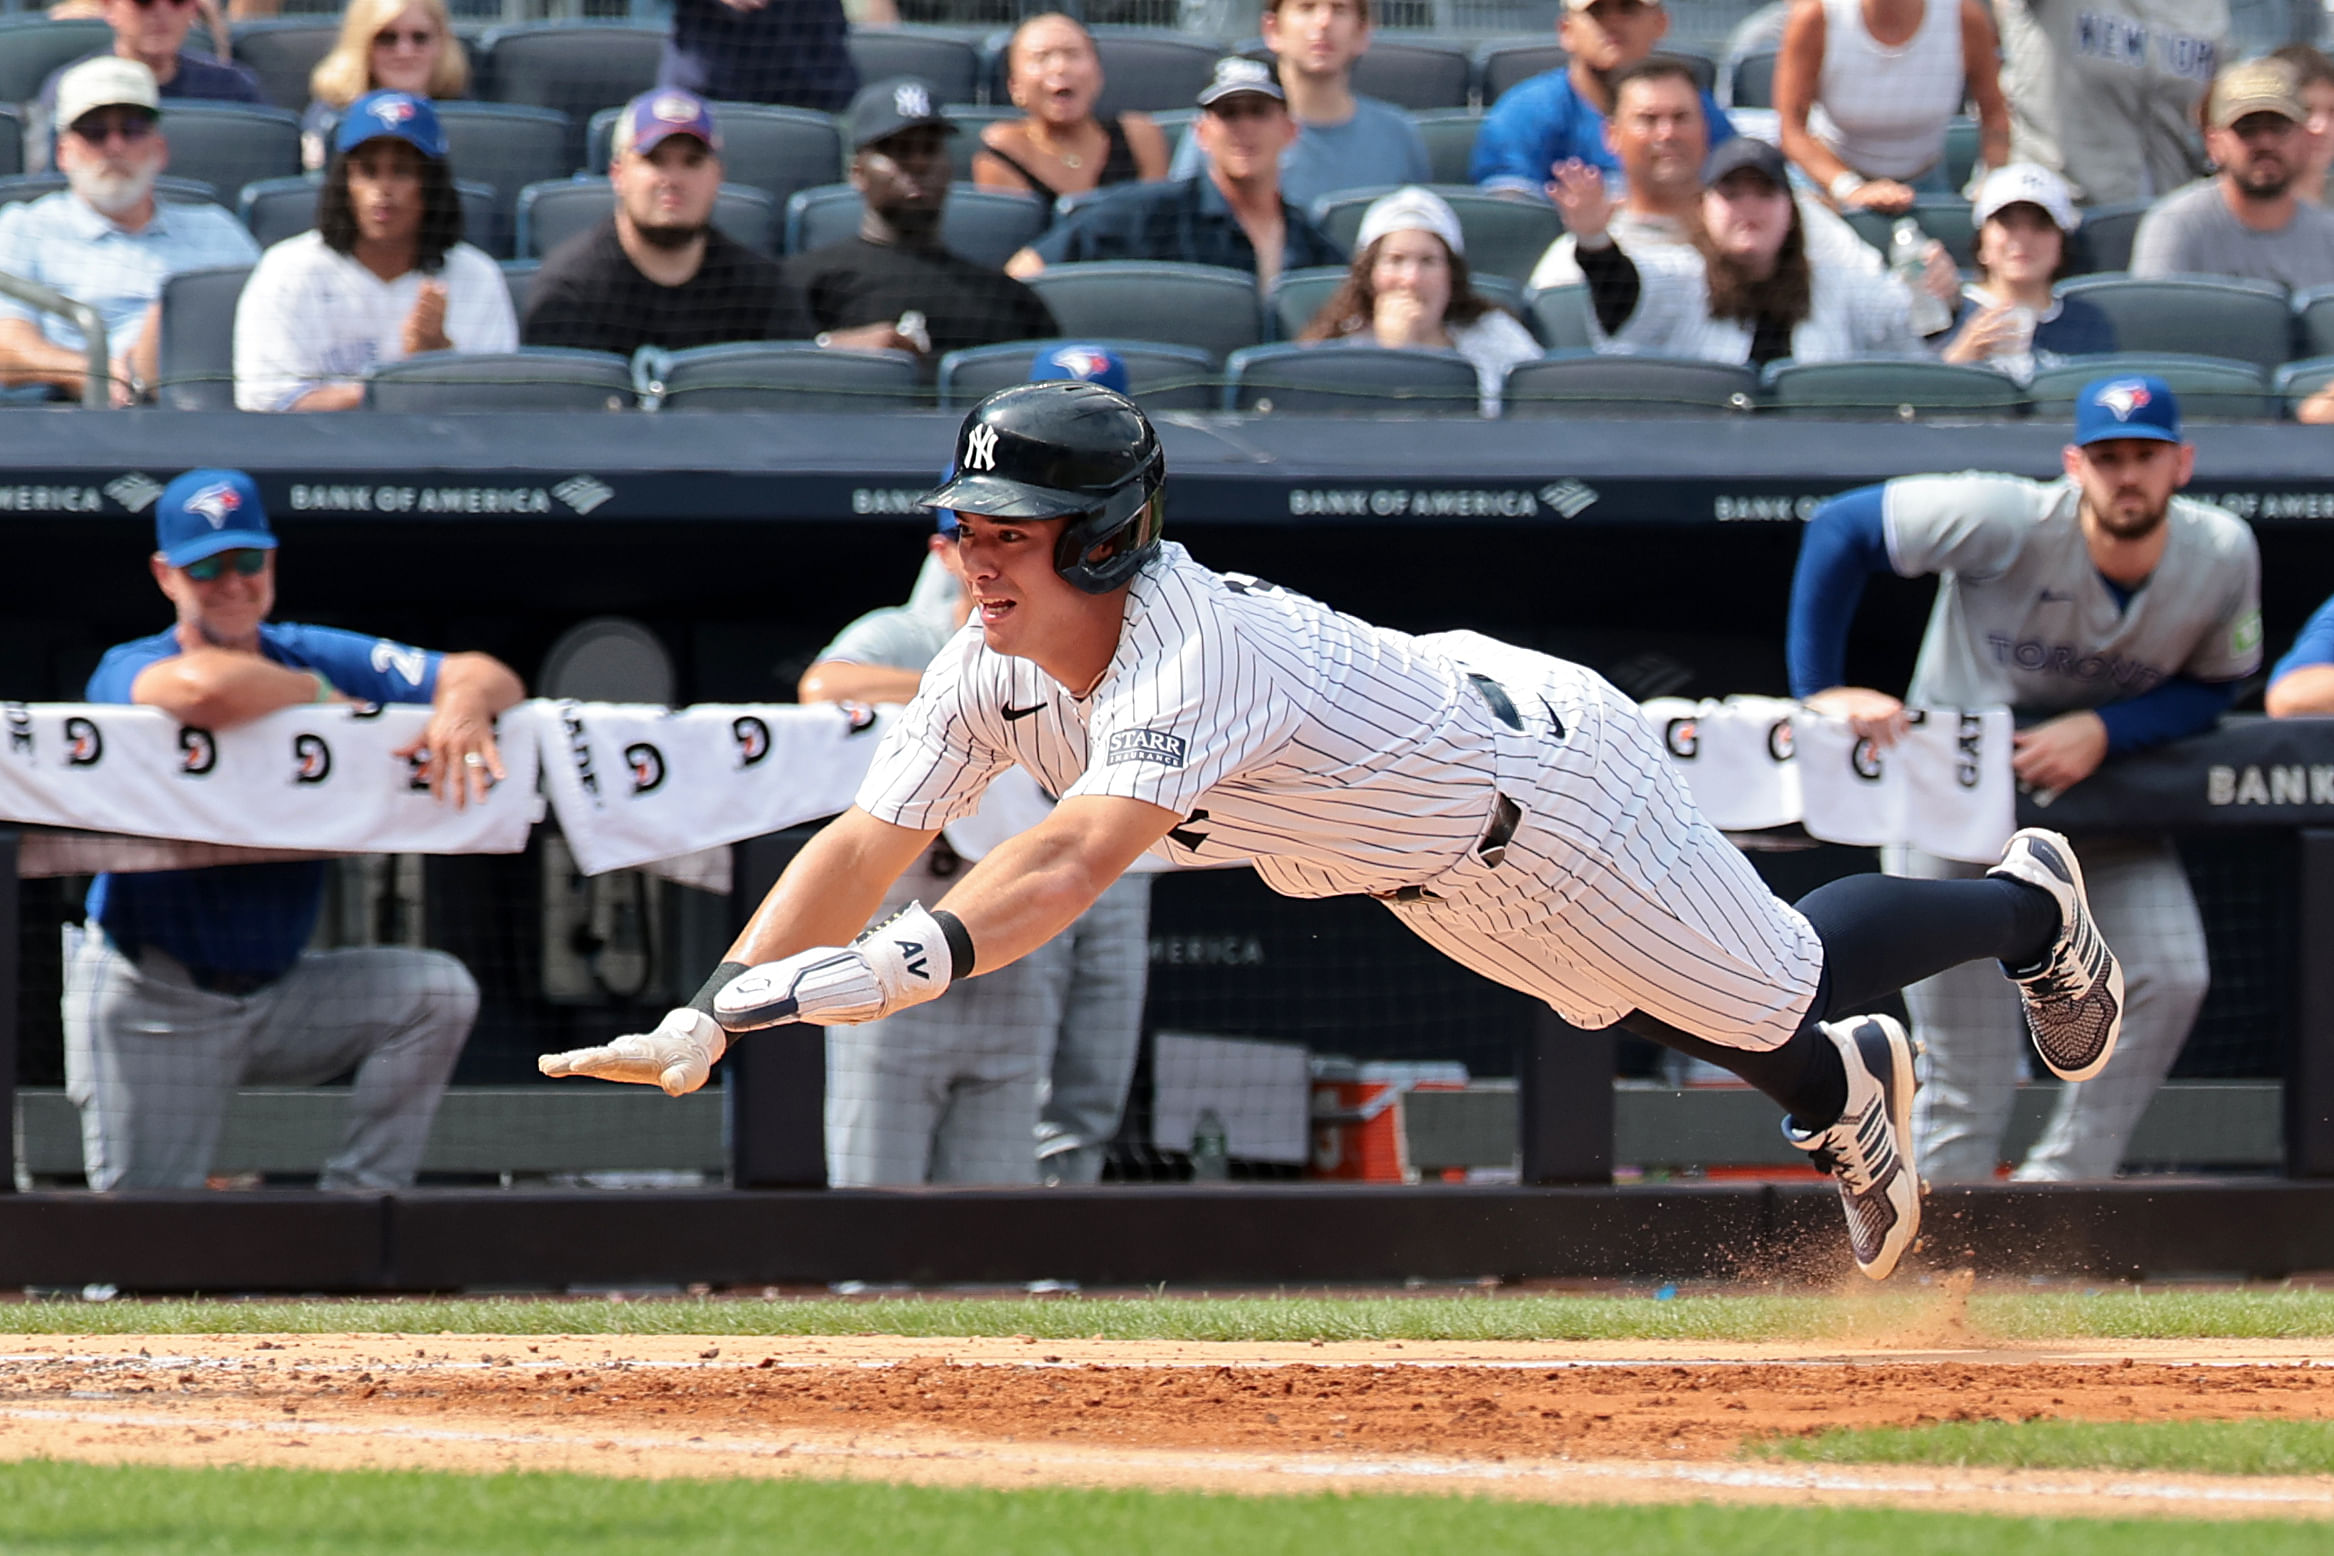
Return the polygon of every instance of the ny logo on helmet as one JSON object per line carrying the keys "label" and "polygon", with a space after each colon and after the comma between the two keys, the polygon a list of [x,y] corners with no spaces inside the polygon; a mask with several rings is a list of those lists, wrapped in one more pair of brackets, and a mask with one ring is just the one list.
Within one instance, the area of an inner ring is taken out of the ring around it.
{"label": "ny logo on helmet", "polygon": [[895,112],[903,118],[926,118],[933,115],[929,95],[922,85],[911,83],[903,83],[895,88],[894,97]]}
{"label": "ny logo on helmet", "polygon": [[967,432],[964,462],[965,470],[993,471],[995,467],[995,454],[998,435],[994,428],[984,425],[976,425]]}
{"label": "ny logo on helmet", "polygon": [[203,517],[214,530],[224,529],[227,520],[241,505],[241,498],[234,488],[226,483],[215,483],[200,490],[187,499],[184,505],[186,509]]}

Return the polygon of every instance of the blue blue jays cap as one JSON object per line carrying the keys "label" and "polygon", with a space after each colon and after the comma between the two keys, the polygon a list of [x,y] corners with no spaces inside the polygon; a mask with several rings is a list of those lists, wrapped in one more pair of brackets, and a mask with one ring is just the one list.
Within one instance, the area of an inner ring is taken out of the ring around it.
{"label": "blue blue jays cap", "polygon": [[227,469],[199,469],[179,475],[166,486],[155,508],[157,547],[167,565],[179,567],[228,550],[247,549],[272,550],[278,546],[252,477],[242,471]]}
{"label": "blue blue jays cap", "polygon": [[440,161],[448,156],[448,146],[440,121],[428,99],[399,91],[374,91],[353,101],[341,118],[334,139],[334,150],[344,155],[370,139],[391,138],[405,141],[426,157]]}
{"label": "blue blue jays cap", "polygon": [[2143,439],[2177,443],[2182,440],[2177,399],[2164,380],[2147,374],[2101,378],[2085,385],[2076,400],[2074,443],[2079,446],[2115,439]]}
{"label": "blue blue jays cap", "polygon": [[1030,382],[1070,379],[1078,379],[1100,384],[1122,395],[1129,393],[1127,370],[1122,359],[1108,348],[1091,344],[1069,343],[1041,349],[1035,357],[1029,375]]}

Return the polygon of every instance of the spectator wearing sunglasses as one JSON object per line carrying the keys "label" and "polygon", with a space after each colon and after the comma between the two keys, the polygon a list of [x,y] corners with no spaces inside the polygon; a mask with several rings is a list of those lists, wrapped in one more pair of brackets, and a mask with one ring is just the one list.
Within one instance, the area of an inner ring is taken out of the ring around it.
{"label": "spectator wearing sunglasses", "polygon": [[244,67],[187,47],[188,35],[201,16],[196,0],[103,0],[102,15],[114,33],[113,49],[64,66],[49,76],[37,99],[35,118],[38,128],[33,139],[41,143],[36,160],[50,149],[51,132],[63,122],[55,111],[58,85],[66,71],[88,59],[111,58],[140,63],[152,72],[161,99],[264,103],[257,75]]}
{"label": "spectator wearing sunglasses", "polygon": [[443,0],[349,0],[335,44],[310,75],[311,102],[303,118],[303,155],[306,167],[321,169],[331,153],[334,126],[351,104],[372,91],[393,91],[441,101],[467,96],[472,70],[462,43],[455,35]]}
{"label": "spectator wearing sunglasses", "polygon": [[[0,271],[38,282],[97,309],[106,328],[114,404],[142,399],[157,369],[159,296],[168,277],[186,270],[253,263],[259,252],[245,228],[223,209],[203,203],[160,204],[154,188],[168,161],[154,76],[142,63],[102,55],[69,68],[57,83],[58,161],[70,187],[0,211]],[[0,383],[51,385],[72,397],[81,396],[88,366],[81,330],[59,314],[45,314],[14,300],[0,299]]]}
{"label": "spectator wearing sunglasses", "polygon": [[[322,1188],[386,1190],[412,1183],[440,1097],[478,1011],[478,986],[460,962],[443,952],[397,947],[308,951],[324,899],[326,864],[300,860],[96,877],[87,900],[87,926],[69,933],[63,1006],[68,1086],[81,1111],[86,1176],[92,1189],[203,1188],[228,1100],[241,1085],[314,1085],[353,1070],[347,1130],[322,1170]],[[153,706],[186,724],[217,731],[304,704],[424,704],[433,711],[421,734],[402,752],[441,803],[467,806],[503,776],[493,719],[525,696],[519,677],[488,654],[429,652],[351,631],[272,622],[278,544],[250,476],[212,468],[177,476],[155,504],[157,544],[149,569],[177,618],[165,631],[109,649],[87,685],[88,702]]]}
{"label": "spectator wearing sunglasses", "polygon": [[365,374],[380,363],[432,351],[502,352],[517,348],[518,330],[507,286],[493,260],[463,240],[463,216],[442,127],[428,100],[397,91],[370,92],[352,104],[336,129],[335,153],[320,192],[318,227],[271,246],[253,272],[238,303],[235,327],[235,402],[244,410],[348,410],[362,406]]}

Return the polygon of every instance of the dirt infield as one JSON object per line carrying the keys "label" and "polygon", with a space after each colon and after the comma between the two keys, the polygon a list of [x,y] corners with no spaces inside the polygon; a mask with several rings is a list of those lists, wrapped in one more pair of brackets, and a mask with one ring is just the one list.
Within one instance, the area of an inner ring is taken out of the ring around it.
{"label": "dirt infield", "polygon": [[1783,1345],[1388,1342],[1305,1345],[962,1339],[567,1336],[0,1336],[0,1456],[198,1464],[555,1469],[618,1475],[861,1477],[937,1484],[1151,1486],[1237,1491],[1430,1490],[1558,1501],[1860,1502],[2028,1514],[2334,1517],[2334,1480],[1799,1465],[1739,1458],[1745,1439],[1833,1427],[1974,1419],[2334,1418],[2334,1341],[2139,1343],[1980,1348],[1946,1335],[1883,1344]]}

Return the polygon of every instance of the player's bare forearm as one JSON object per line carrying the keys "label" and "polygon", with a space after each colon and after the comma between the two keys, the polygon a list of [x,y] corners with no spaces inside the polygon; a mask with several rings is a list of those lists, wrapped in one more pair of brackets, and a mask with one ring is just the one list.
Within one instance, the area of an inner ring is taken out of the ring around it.
{"label": "player's bare forearm", "polygon": [[2273,717],[2285,717],[2334,715],[2334,664],[2302,665],[2271,682],[2265,697],[2265,710]]}
{"label": "player's bare forearm", "polygon": [[446,654],[441,660],[432,706],[478,714],[492,718],[525,698],[524,683],[514,671],[492,656],[477,651]]}
{"label": "player's bare forearm", "polygon": [[913,699],[921,683],[921,671],[857,663],[843,660],[822,660],[811,665],[798,682],[798,699],[805,703],[850,701],[871,704],[903,704]]}
{"label": "player's bare forearm", "polygon": [[1045,821],[990,851],[939,904],[961,921],[976,952],[976,972],[987,973],[1029,954],[1069,927],[1145,851],[1181,819],[1175,812],[1131,798],[1080,796],[1062,801]]}
{"label": "player's bare forearm", "polygon": [[320,679],[316,672],[279,665],[252,652],[202,646],[159,662],[141,671],[132,684],[131,701],[160,708],[181,722],[215,730],[230,728],[284,708],[311,703],[319,699]]}
{"label": "player's bare forearm", "polygon": [[787,867],[723,959],[753,966],[814,947],[848,945],[876,914],[888,889],[937,834],[891,825],[853,806],[818,832]]}

